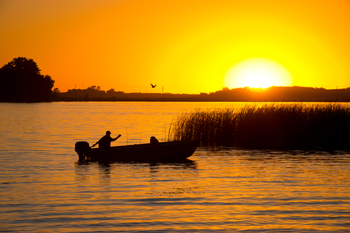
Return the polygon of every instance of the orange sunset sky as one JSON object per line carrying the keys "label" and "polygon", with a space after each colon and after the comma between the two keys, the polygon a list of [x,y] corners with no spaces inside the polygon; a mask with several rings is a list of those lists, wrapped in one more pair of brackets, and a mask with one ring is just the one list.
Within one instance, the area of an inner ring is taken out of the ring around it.
{"label": "orange sunset sky", "polygon": [[[239,1],[229,0],[54,0],[0,0],[0,67],[6,64],[14,58],[20,56],[34,59],[44,75],[50,75],[61,92],[76,88],[86,88],[93,85],[100,86],[104,91],[113,88],[117,91],[132,92],[161,92],[163,86],[164,92],[181,93],[190,93],[211,92],[219,90],[226,86],[233,88],[239,86],[235,76],[231,77],[231,84],[224,83],[224,78],[230,68],[248,59],[265,59],[277,64],[291,75],[288,82],[285,75],[277,76],[278,81],[272,81],[271,85],[285,85],[319,87],[330,89],[350,87],[350,0],[334,0],[330,1],[314,0],[296,0],[292,1],[270,0],[259,1],[255,0]],[[261,73],[256,64],[248,62],[244,69]],[[269,68],[271,72],[276,74],[276,68]],[[158,85],[155,89],[151,88],[150,83]],[[258,83],[257,77],[251,82]]]}

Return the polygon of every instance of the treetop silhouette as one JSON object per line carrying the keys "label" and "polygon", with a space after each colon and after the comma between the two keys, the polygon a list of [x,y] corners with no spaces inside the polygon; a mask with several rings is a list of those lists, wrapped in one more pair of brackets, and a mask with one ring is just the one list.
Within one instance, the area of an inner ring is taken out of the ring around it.
{"label": "treetop silhouette", "polygon": [[12,61],[5,65],[0,69],[0,101],[7,102],[35,102],[50,101],[52,96],[52,89],[55,81],[51,79],[50,75],[44,75],[40,74],[40,70],[36,62],[32,59],[28,59],[24,57],[20,57],[12,59]]}

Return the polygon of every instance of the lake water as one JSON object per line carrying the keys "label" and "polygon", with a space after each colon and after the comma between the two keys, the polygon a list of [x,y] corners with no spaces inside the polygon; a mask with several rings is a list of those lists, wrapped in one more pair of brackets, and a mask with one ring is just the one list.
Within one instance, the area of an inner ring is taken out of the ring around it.
{"label": "lake water", "polygon": [[190,103],[146,102],[61,102],[55,103],[19,104],[0,103],[0,232],[269,232],[350,232],[350,154],[340,151],[331,154],[319,151],[285,151],[243,150],[232,148],[200,148],[190,157],[188,162],[178,163],[79,163],[74,148],[75,141],[83,140],[93,144],[109,129],[113,136],[122,135],[113,145],[132,144],[149,141],[150,136],[155,136],[161,141],[166,139],[168,126],[176,115],[198,108],[218,108],[245,105],[241,103]]}

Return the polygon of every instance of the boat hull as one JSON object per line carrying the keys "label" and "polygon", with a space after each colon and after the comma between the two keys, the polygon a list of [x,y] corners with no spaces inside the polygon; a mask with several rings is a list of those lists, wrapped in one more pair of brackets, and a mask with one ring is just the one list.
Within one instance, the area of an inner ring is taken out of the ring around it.
{"label": "boat hull", "polygon": [[79,156],[79,160],[102,161],[167,161],[182,160],[191,156],[195,151],[198,145],[198,141],[177,141],[173,142],[162,142],[158,144],[154,145],[150,144],[143,144],[131,145],[112,147],[107,150],[101,150],[97,148],[90,149],[90,147],[83,152],[76,150]]}

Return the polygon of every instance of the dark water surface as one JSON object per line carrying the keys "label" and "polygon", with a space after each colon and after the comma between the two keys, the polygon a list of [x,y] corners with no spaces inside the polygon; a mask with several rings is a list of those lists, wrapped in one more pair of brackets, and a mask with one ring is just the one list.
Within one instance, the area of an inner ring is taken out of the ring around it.
{"label": "dark water surface", "polygon": [[131,144],[149,141],[151,135],[163,141],[167,136],[167,128],[174,116],[188,110],[199,108],[235,106],[231,103],[164,103],[142,102],[78,102],[72,103],[10,104],[0,103],[0,232],[242,232],[350,232],[350,154],[340,151],[331,154],[326,152],[243,150],[231,148],[199,149],[187,161],[176,163],[110,163],[106,164],[94,163],[79,163],[78,158],[74,151],[74,143],[80,139],[95,143],[107,129],[112,131],[112,136],[123,135],[114,145]]}

